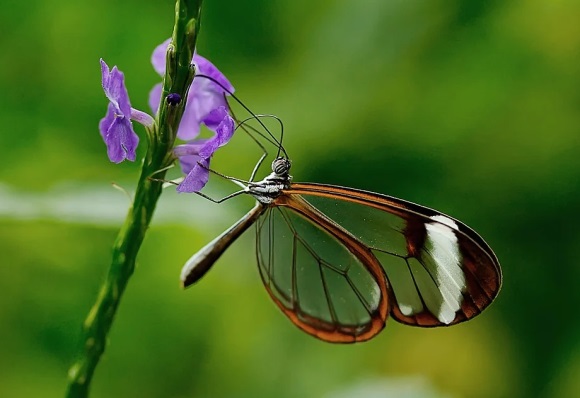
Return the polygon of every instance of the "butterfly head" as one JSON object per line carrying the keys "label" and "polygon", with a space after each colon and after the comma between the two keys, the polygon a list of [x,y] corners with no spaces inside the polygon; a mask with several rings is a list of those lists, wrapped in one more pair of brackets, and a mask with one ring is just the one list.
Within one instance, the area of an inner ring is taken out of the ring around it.
{"label": "butterfly head", "polygon": [[290,168],[291,168],[291,162],[289,159],[282,157],[277,157],[272,163],[272,172],[278,176],[288,176]]}

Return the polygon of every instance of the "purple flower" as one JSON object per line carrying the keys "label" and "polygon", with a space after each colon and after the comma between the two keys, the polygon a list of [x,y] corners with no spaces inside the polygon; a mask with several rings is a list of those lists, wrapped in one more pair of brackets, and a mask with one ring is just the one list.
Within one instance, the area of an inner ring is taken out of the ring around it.
{"label": "purple flower", "polygon": [[[205,58],[195,54],[192,60],[196,69],[196,73],[208,76],[213,80],[197,77],[193,81],[188,93],[187,102],[177,134],[178,138],[190,141],[174,148],[174,154],[179,160],[186,177],[176,190],[180,192],[197,192],[205,186],[209,177],[209,163],[215,151],[230,140],[235,129],[235,122],[228,112],[229,108],[224,96],[233,92],[234,88],[223,74]],[[134,161],[136,156],[136,149],[139,139],[133,129],[131,119],[150,127],[155,123],[152,117],[131,107],[122,72],[115,67],[111,71],[105,62],[101,59],[103,89],[109,101],[107,114],[101,121],[99,126],[101,134],[107,146],[108,154],[111,161],[118,163],[126,159]],[[170,41],[168,39],[154,50],[152,57],[152,62],[155,69],[160,75],[164,75],[166,66],[165,54]],[[162,85],[158,84],[151,91],[149,101],[151,108],[157,113],[160,103]],[[203,122],[215,135],[208,139],[197,139]],[[182,99],[176,92],[168,95],[167,101],[174,106],[180,103]]]}
{"label": "purple flower", "polygon": [[105,61],[101,59],[102,85],[104,91],[109,101],[107,112],[104,118],[99,122],[99,129],[107,148],[107,153],[109,158],[112,162],[119,163],[126,159],[134,162],[136,155],[136,150],[139,140],[133,129],[131,119],[135,120],[142,124],[149,126],[153,125],[153,120],[150,116],[131,107],[127,91],[124,82],[124,76],[115,65],[111,71]]}
{"label": "purple flower", "polygon": [[229,115],[226,106],[222,106],[212,111],[205,119],[204,123],[213,125],[217,124],[214,137],[207,139],[200,139],[175,147],[174,153],[179,159],[183,173],[187,175],[177,188],[177,192],[198,192],[207,184],[209,177],[209,164],[214,152],[220,147],[228,143],[234,133],[235,127],[234,119]]}
{"label": "purple flower", "polygon": [[[213,81],[205,78],[194,78],[188,94],[186,106],[177,134],[178,137],[183,140],[191,140],[195,138],[199,135],[201,122],[214,132],[222,120],[208,119],[205,118],[214,110],[222,106],[228,108],[223,94],[234,93],[234,88],[224,75],[209,61],[196,53],[193,57],[193,63],[196,67],[196,74],[200,74],[208,76],[214,79],[228,90],[225,90]],[[166,51],[171,39],[168,39],[156,48],[153,53],[151,61],[155,70],[162,76],[165,74],[166,62]],[[159,107],[162,90],[162,85],[158,84],[150,91],[149,104],[153,112],[157,113]]]}

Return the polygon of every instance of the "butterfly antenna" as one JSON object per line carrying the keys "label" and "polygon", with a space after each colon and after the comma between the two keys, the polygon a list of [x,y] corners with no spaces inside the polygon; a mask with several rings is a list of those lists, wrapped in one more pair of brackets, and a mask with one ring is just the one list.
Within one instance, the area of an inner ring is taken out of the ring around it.
{"label": "butterfly antenna", "polygon": [[[282,151],[287,159],[289,157],[282,144],[283,140],[284,128],[282,120],[278,116],[270,114],[255,114],[243,120],[238,122],[238,127],[245,128],[243,127],[248,127],[256,133],[274,145],[278,148],[277,155],[276,157],[280,157],[280,154]],[[280,140],[277,140],[274,142],[265,137],[262,133],[246,123],[254,119],[258,120],[261,118],[270,118],[274,119],[279,123],[280,127]],[[250,133],[246,131],[248,134]]]}
{"label": "butterfly antenna", "polygon": [[[230,105],[224,93],[224,98],[229,108],[231,113],[237,124],[235,128],[236,129],[240,128],[250,136],[261,149],[265,152],[267,152],[266,148],[260,142],[253,134],[254,133],[262,138],[267,142],[275,146],[278,146],[278,142],[273,140],[260,131],[254,127],[244,123],[247,121],[256,118],[253,116],[248,118],[241,122],[236,116],[233,110]],[[252,130],[252,134],[248,129]]]}

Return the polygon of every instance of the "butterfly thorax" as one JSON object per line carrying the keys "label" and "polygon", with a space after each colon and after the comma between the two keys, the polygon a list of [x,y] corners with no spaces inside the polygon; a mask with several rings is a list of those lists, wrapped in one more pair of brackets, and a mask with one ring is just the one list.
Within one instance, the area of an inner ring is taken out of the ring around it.
{"label": "butterfly thorax", "polygon": [[292,178],[289,172],[291,164],[289,160],[285,158],[276,158],[272,164],[272,173],[267,176],[262,180],[258,182],[251,183],[246,187],[246,191],[251,195],[255,197],[258,202],[266,205],[272,203],[281,194],[283,190],[289,188]]}

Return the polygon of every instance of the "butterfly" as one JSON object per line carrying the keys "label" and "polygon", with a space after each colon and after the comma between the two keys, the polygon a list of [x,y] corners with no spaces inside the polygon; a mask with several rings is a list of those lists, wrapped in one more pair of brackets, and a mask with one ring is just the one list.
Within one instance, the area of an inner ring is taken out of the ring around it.
{"label": "butterfly", "polygon": [[256,255],[260,276],[270,297],[291,322],[307,333],[322,340],[335,343],[351,343],[369,340],[382,330],[389,316],[406,325],[425,327],[449,326],[474,318],[490,305],[500,290],[502,275],[498,259],[487,243],[473,230],[461,222],[435,210],[389,196],[357,189],[324,184],[294,183],[290,174],[291,162],[279,138],[276,142],[278,153],[272,164],[271,173],[260,181],[253,181],[262,157],[248,182],[233,179],[243,189],[225,198],[246,194],[253,196],[257,203],[245,216],[191,257],[182,269],[181,280],[184,288],[194,284],[206,273],[233,242],[254,224],[256,232]]}

